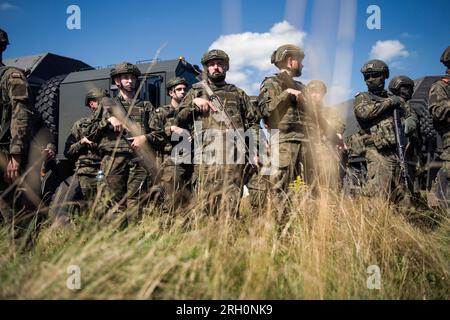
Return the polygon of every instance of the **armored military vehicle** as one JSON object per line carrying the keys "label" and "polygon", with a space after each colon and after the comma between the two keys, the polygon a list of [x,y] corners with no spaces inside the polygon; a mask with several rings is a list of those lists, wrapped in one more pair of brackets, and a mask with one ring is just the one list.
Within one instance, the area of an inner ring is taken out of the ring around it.
{"label": "armored military vehicle", "polygon": [[[412,98],[409,102],[411,106],[417,114],[419,121],[419,153],[416,160],[420,164],[414,182],[414,187],[416,192],[423,190],[429,190],[433,180],[436,176],[439,166],[435,161],[439,152],[441,138],[433,128],[433,121],[428,109],[428,93],[430,88],[433,83],[443,77],[439,76],[425,76],[414,81],[415,85]],[[359,189],[366,179],[366,164],[363,155],[357,152],[353,152],[350,147],[348,156],[347,167],[348,168],[344,184],[347,192],[352,193],[354,190]],[[344,135],[347,145],[351,145],[350,138],[360,130],[360,128],[354,114],[353,107],[353,100],[349,100],[334,106],[346,119],[346,129]],[[416,162],[409,164],[412,166],[417,166]]]}
{"label": "armored military vehicle", "polygon": [[[82,61],[47,53],[40,55],[11,59],[4,61],[6,65],[14,66],[25,70],[32,89],[32,99],[36,116],[35,133],[35,147],[36,151],[30,154],[30,159],[39,159],[37,152],[50,143],[56,146],[57,153],[55,161],[49,162],[41,173],[43,180],[41,193],[51,195],[59,184],[73,174],[73,165],[63,155],[66,140],[72,126],[75,121],[89,114],[89,110],[84,105],[86,93],[94,87],[106,89],[113,97],[117,95],[118,89],[110,80],[110,71],[113,66],[102,68],[94,68]],[[184,77],[190,85],[198,81],[196,77],[201,71],[198,66],[190,64],[181,56],[179,59],[163,61],[140,61],[136,63],[142,74],[141,79],[144,83],[140,94],[142,99],[150,100],[155,107],[169,103],[170,99],[166,94],[165,85],[170,78],[177,76]]]}

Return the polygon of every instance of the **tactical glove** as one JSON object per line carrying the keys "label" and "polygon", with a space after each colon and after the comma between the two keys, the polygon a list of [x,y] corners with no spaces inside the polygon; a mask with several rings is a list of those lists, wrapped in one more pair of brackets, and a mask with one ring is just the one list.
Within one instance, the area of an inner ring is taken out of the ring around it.
{"label": "tactical glove", "polygon": [[415,131],[416,129],[416,122],[414,118],[413,117],[409,117],[404,120],[404,130],[406,135],[407,135]]}

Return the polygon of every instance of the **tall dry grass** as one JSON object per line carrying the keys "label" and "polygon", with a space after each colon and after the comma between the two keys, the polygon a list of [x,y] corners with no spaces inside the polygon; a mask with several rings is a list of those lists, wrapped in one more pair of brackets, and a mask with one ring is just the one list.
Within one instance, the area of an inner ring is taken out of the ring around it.
{"label": "tall dry grass", "polygon": [[[428,213],[398,213],[391,206],[377,199],[349,199],[326,191],[320,196],[313,196],[307,188],[294,189],[286,224],[280,228],[270,210],[260,212],[253,210],[243,201],[240,218],[204,216],[195,208],[173,218],[150,209],[137,225],[121,228],[116,224],[103,224],[85,217],[77,217],[71,227],[55,230],[43,227],[35,246],[28,251],[19,251],[10,245],[9,229],[0,229],[0,297],[11,299],[257,299],[448,299],[450,295],[450,220],[446,217]],[[78,265],[81,271],[81,290],[70,290],[65,285],[70,275],[66,272],[69,265]],[[372,291],[367,286],[367,267],[377,265],[381,272],[381,289]]]}

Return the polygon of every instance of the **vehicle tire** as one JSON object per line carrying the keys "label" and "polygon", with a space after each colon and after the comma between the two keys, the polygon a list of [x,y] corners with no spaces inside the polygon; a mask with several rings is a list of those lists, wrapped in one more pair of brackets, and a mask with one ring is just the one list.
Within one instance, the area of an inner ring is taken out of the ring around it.
{"label": "vehicle tire", "polygon": [[61,75],[51,78],[43,83],[40,89],[39,89],[34,108],[40,116],[42,121],[49,131],[52,136],[55,143],[56,143],[58,134],[58,127],[59,103],[60,85],[67,75]]}

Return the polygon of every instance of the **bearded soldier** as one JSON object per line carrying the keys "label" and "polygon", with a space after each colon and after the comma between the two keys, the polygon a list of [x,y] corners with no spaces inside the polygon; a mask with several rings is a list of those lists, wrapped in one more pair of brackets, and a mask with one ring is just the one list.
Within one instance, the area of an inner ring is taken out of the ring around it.
{"label": "bearded soldier", "polygon": [[[243,176],[245,165],[250,160],[232,162],[228,156],[237,150],[228,147],[231,139],[226,139],[227,131],[235,132],[239,137],[238,130],[253,129],[253,133],[257,136],[259,127],[259,119],[247,95],[244,91],[225,81],[226,73],[229,68],[229,57],[223,50],[210,50],[204,54],[201,61],[206,74],[206,86],[199,83],[194,85],[182,102],[177,115],[177,126],[193,130],[195,143],[199,148],[200,159],[195,159],[193,181],[197,195],[197,203],[205,205],[206,212],[214,214],[237,214],[243,187]],[[212,93],[219,100],[223,107],[223,112],[214,105]],[[241,148],[238,152],[242,152],[242,144],[238,144]],[[208,92],[208,87],[213,92]],[[242,142],[238,136],[238,141]]]}
{"label": "bearded soldier", "polygon": [[123,208],[127,207],[126,214],[129,221],[136,221],[141,208],[139,200],[147,189],[147,176],[153,184],[154,174],[151,167],[155,162],[155,157],[149,145],[159,145],[165,141],[161,132],[154,128],[150,128],[149,119],[154,109],[150,101],[143,101],[136,97],[136,92],[139,86],[140,71],[134,64],[123,62],[112,68],[110,74],[112,82],[119,88],[118,96],[114,99],[101,104],[98,108],[93,123],[93,137],[92,141],[98,144],[99,151],[102,157],[101,168],[105,175],[106,183],[102,185],[113,202],[118,204]]}
{"label": "bearded soldier", "polygon": [[448,209],[450,197],[448,186],[449,185],[450,169],[450,112],[450,46],[443,51],[440,61],[447,68],[446,75],[432,85],[429,92],[429,96],[428,100],[430,113],[432,114],[435,128],[442,137],[442,151],[439,157],[442,162],[442,166],[439,170],[435,185],[433,186],[434,192],[442,203],[442,205]]}
{"label": "bearded soldier", "polygon": [[416,115],[401,97],[390,94],[384,89],[386,80],[389,76],[389,68],[383,61],[374,59],[367,62],[360,68],[369,91],[357,94],[354,101],[354,112],[357,120],[365,137],[365,154],[367,165],[368,180],[364,192],[367,196],[380,195],[397,203],[402,199],[406,200],[411,199],[405,195],[409,193],[401,178],[402,171],[408,168],[401,168],[397,151],[397,144],[394,119],[394,109],[398,108],[401,112],[404,135],[409,136],[415,132],[417,119]]}
{"label": "bearded soldier", "polygon": [[5,195],[6,190],[19,179],[27,154],[27,144],[30,134],[30,121],[32,113],[29,107],[29,86],[26,78],[23,72],[17,68],[5,66],[2,60],[2,54],[9,43],[8,36],[5,31],[0,29],[0,102],[1,106],[0,125],[0,139],[1,143],[0,152],[0,165],[2,176],[0,179],[0,208],[3,219],[7,221],[11,219],[13,213],[11,208],[14,193],[11,188]]}
{"label": "bearded soldier", "polygon": [[270,187],[273,196],[274,206],[278,211],[278,219],[282,218],[285,211],[286,195],[288,191],[289,184],[298,177],[302,177],[307,183],[312,183],[313,177],[313,160],[311,156],[310,139],[316,139],[321,129],[329,137],[328,126],[319,113],[316,120],[307,99],[306,87],[300,82],[292,79],[301,75],[303,67],[302,62],[305,56],[303,50],[294,45],[288,44],[279,47],[271,56],[271,62],[281,71],[277,74],[267,78],[262,82],[259,97],[259,103],[260,109],[264,116],[268,129],[277,129],[279,133],[272,138],[271,144],[277,144],[279,152],[279,162],[275,173],[270,176]]}

